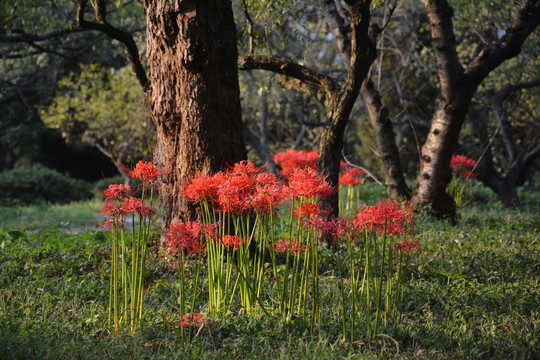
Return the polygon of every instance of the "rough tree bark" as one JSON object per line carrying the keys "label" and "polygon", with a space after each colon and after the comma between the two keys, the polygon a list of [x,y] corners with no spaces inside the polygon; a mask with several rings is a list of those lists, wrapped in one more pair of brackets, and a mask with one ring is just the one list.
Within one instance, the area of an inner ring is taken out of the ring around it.
{"label": "rough tree bark", "polygon": [[[370,0],[348,0],[351,29],[351,52],[347,80],[343,86],[339,86],[337,82],[326,75],[279,57],[250,55],[239,58],[239,67],[244,70],[263,69],[288,76],[287,80],[279,80],[282,87],[286,89],[305,92],[314,96],[325,106],[327,122],[323,130],[319,144],[318,172],[326,176],[329,183],[336,188],[339,184],[339,176],[341,155],[343,144],[344,130],[357,97],[362,83],[366,77],[374,57],[375,47],[368,35],[370,23]],[[337,216],[339,209],[339,197],[337,191],[320,202],[321,207],[328,210],[331,216]]]}
{"label": "rough tree bark", "polygon": [[453,10],[446,0],[423,0],[430,25],[440,85],[440,105],[432,121],[430,131],[422,150],[420,167],[413,201],[421,206],[430,204],[436,215],[454,217],[456,209],[453,198],[446,193],[446,188],[451,179],[450,160],[456,146],[462,125],[473,95],[480,84],[488,74],[506,60],[518,55],[525,40],[537,27],[540,22],[540,7],[539,0],[527,0],[521,7],[512,25],[501,39],[492,43],[485,44],[483,49],[476,55],[468,65],[468,71],[463,68],[458,58],[452,20]]}
{"label": "rough tree bark", "polygon": [[100,31],[122,42],[126,47],[136,75],[147,94],[153,121],[157,130],[157,143],[155,153],[155,164],[168,170],[162,179],[160,186],[163,228],[167,228],[171,222],[189,220],[198,216],[196,207],[180,195],[185,182],[198,173],[214,173],[247,157],[243,136],[239,95],[236,36],[236,30],[230,0],[143,0],[146,17],[147,47],[149,78],[147,78],[135,43],[129,34],[115,28],[106,21],[105,0],[93,0],[96,22],[84,20],[86,0],[78,0],[77,18],[81,27]]}
{"label": "rough tree bark", "polygon": [[158,165],[170,169],[161,182],[160,195],[164,227],[171,222],[195,217],[195,207],[179,194],[184,183],[198,173],[214,173],[247,157],[242,128],[237,67],[236,31],[230,1],[216,0],[193,1],[145,0],[147,35],[147,56],[150,81],[149,98],[152,117],[157,129],[158,139],[154,158]]}

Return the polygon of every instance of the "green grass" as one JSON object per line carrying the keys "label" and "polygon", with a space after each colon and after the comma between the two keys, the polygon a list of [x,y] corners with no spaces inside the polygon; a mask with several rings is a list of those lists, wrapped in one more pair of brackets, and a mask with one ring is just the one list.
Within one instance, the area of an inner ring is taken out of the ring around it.
{"label": "green grass", "polygon": [[48,227],[57,227],[74,231],[79,231],[82,229],[94,229],[103,219],[96,213],[96,209],[100,209],[102,205],[101,200],[92,200],[90,201],[67,204],[50,204],[43,202],[37,205],[9,207],[0,207],[0,229],[21,229],[27,231],[34,231]]}
{"label": "green grass", "polygon": [[[141,331],[134,334],[123,332],[114,334],[106,330],[110,246],[105,232],[88,230],[75,234],[67,234],[55,227],[64,228],[62,221],[69,221],[72,228],[93,229],[98,220],[87,204],[1,209],[0,242],[0,359],[59,359],[70,358],[93,359],[173,358],[212,359],[373,359],[377,358],[422,359],[540,359],[540,222],[537,192],[528,192],[524,209],[507,211],[492,202],[475,202],[461,211],[457,224],[434,220],[419,213],[414,236],[423,246],[413,259],[414,266],[409,276],[402,323],[383,326],[384,335],[371,340],[361,337],[353,344],[341,340],[341,329],[338,320],[338,288],[334,277],[326,271],[321,281],[323,322],[316,329],[299,319],[284,325],[279,316],[256,314],[252,317],[233,312],[226,317],[212,319],[201,334],[190,343],[181,344],[179,328],[174,324],[182,316],[178,314],[176,272],[157,247],[153,247],[149,265],[146,300],[147,312]],[[332,271],[332,252],[327,252],[324,259],[325,270]],[[490,195],[475,189],[476,198]]]}

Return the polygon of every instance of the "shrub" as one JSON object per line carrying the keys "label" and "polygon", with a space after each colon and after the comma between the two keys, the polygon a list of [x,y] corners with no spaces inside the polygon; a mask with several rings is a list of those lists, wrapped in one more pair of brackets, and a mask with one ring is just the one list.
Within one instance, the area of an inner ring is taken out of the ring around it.
{"label": "shrub", "polygon": [[68,177],[59,173],[40,164],[33,164],[16,168],[8,171],[0,172],[0,205],[12,205],[18,203],[31,204],[38,203],[43,201],[53,203],[67,203],[92,198],[93,194],[90,184],[84,181]]}

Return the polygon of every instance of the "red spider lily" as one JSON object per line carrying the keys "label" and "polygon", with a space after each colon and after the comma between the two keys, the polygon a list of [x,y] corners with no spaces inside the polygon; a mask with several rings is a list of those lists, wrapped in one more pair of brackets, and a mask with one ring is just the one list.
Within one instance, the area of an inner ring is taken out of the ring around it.
{"label": "red spider lily", "polygon": [[106,216],[113,219],[119,218],[119,217],[127,214],[128,213],[122,203],[105,202],[102,209],[97,212],[99,212],[101,216]]}
{"label": "red spider lily", "polygon": [[234,250],[238,250],[240,245],[248,242],[250,238],[244,238],[242,239],[235,235],[225,235],[222,240],[222,244],[224,248],[234,247]]}
{"label": "red spider lily", "polygon": [[125,214],[132,213],[138,213],[141,218],[145,218],[147,219],[151,218],[155,215],[156,211],[154,206],[146,206],[146,203],[140,199],[132,197],[128,199],[124,199],[121,207]]}
{"label": "red spider lily", "polygon": [[415,208],[409,205],[402,207],[393,200],[388,200],[382,201],[373,206],[366,206],[360,211],[354,221],[355,227],[362,230],[366,229],[381,234],[385,233],[393,236],[406,234],[410,231],[414,223],[413,214]]}
{"label": "red spider lily", "polygon": [[187,313],[189,314],[184,314],[182,317],[182,321],[179,325],[183,327],[199,326],[199,329],[207,323],[204,319],[203,315],[202,314],[192,313]]}
{"label": "red spider lily", "polygon": [[254,179],[244,172],[238,172],[234,173],[227,173],[224,180],[218,187],[217,193],[218,197],[217,202],[221,210],[234,213],[240,213],[250,210],[251,203],[250,199],[254,189]]}
{"label": "red spider lily", "polygon": [[463,170],[461,173],[461,177],[465,178],[466,179],[470,178],[474,178],[478,177],[478,173],[475,173],[469,170]]}
{"label": "red spider lily", "polygon": [[319,230],[323,233],[329,234],[336,240],[354,232],[354,229],[351,220],[346,218],[344,219],[337,217],[332,217],[331,219],[321,216],[314,216],[311,221],[306,222],[308,227],[315,228]]}
{"label": "red spider lily", "polygon": [[279,205],[280,205],[285,201],[286,195],[283,191],[283,187],[282,183],[274,182],[276,183],[267,183],[260,185],[259,184],[255,185],[255,190],[250,199],[251,201],[251,207],[255,210],[260,213],[270,213],[271,209],[275,211]]}
{"label": "red spider lily", "polygon": [[230,173],[235,174],[241,174],[246,175],[252,177],[256,176],[260,171],[260,169],[255,167],[255,166],[252,162],[248,160],[244,160],[234,164],[230,172]]}
{"label": "red spider lily", "polygon": [[394,248],[399,251],[403,252],[407,251],[408,254],[410,254],[412,250],[420,248],[420,244],[416,241],[414,239],[410,239],[408,242],[405,238],[401,243],[396,243],[394,244]]}
{"label": "red spider lily", "polygon": [[146,184],[148,182],[152,182],[156,180],[158,176],[162,175],[165,169],[160,169],[156,168],[152,162],[144,161],[139,161],[133,169],[125,168],[126,172],[133,178],[138,178]]}
{"label": "red spider lily", "polygon": [[273,159],[277,165],[281,167],[283,176],[287,178],[291,175],[294,169],[299,168],[307,168],[316,169],[317,167],[316,163],[318,156],[318,151],[298,151],[291,149],[286,152],[278,153],[274,155]]}
{"label": "red spider lily", "polygon": [[346,168],[339,180],[339,183],[344,186],[352,186],[360,184],[364,181],[363,180],[360,176],[364,175],[364,171],[360,169],[356,168]]}
{"label": "red spider lily", "polygon": [[168,247],[171,252],[184,251],[188,254],[203,253],[206,244],[202,238],[202,234],[209,234],[213,233],[213,226],[210,225],[206,226],[200,222],[188,222],[182,223],[171,223],[169,231],[167,232],[166,241]]}
{"label": "red spider lily", "polygon": [[275,250],[282,253],[286,251],[288,251],[294,254],[295,255],[297,255],[302,252],[305,248],[305,246],[300,244],[299,242],[293,239],[279,239],[275,247]]}
{"label": "red spider lily", "polygon": [[471,171],[477,166],[477,162],[463,155],[453,155],[451,159],[450,166],[454,172],[463,178],[474,178],[478,176],[478,174]]}
{"label": "red spider lily", "polygon": [[117,200],[121,201],[131,196],[131,187],[123,184],[110,184],[107,190],[104,191],[105,199],[107,201],[112,201]]}
{"label": "red spider lily", "polygon": [[290,198],[304,198],[308,199],[317,195],[321,196],[325,196],[335,191],[330,184],[326,182],[323,176],[317,174],[315,170],[309,168],[303,169],[295,168],[290,177],[286,191]]}
{"label": "red spider lily", "polygon": [[305,217],[309,219],[310,218],[315,215],[320,214],[320,210],[318,205],[313,203],[302,203],[296,210],[294,215],[298,217]]}
{"label": "red spider lily", "polygon": [[199,175],[193,178],[188,184],[185,188],[184,194],[191,200],[195,202],[199,202],[205,199],[207,200],[209,204],[217,203],[218,197],[218,188],[221,183],[225,180],[225,173],[219,172],[213,175]]}

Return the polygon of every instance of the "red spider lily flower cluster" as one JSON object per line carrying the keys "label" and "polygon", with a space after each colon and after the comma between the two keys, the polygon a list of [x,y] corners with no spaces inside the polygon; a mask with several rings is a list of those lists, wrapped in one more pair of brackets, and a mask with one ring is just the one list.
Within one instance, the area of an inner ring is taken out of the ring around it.
{"label": "red spider lily flower cluster", "polygon": [[333,239],[339,239],[344,237],[349,234],[353,234],[355,229],[354,228],[351,220],[346,218],[344,219],[337,217],[333,217],[329,219],[325,217],[314,217],[316,220],[313,225],[323,233],[330,234]]}
{"label": "red spider lily flower cluster", "polygon": [[356,228],[363,230],[372,231],[379,234],[387,234],[393,236],[401,235],[409,233],[414,223],[413,213],[415,208],[409,205],[403,207],[392,200],[387,200],[385,201],[381,201],[373,206],[368,206],[364,205],[364,207],[353,221]]}
{"label": "red spider lily flower cluster", "polygon": [[271,208],[275,208],[283,202],[284,202],[285,196],[282,190],[282,185],[277,180],[275,176],[262,171],[262,169],[256,168],[251,161],[243,161],[236,164],[229,170],[219,172],[214,175],[200,175],[192,179],[186,186],[184,193],[189,199],[195,202],[205,201],[216,211],[220,211],[236,213],[248,212],[254,210],[261,212],[269,212]]}
{"label": "red spider lily flower cluster", "polygon": [[234,250],[238,250],[241,244],[243,244],[249,242],[250,238],[240,238],[239,236],[235,235],[225,235],[221,241],[222,242],[223,248],[229,248],[233,246]]}
{"label": "red spider lily flower cluster", "polygon": [[[107,190],[103,192],[105,199],[104,207],[98,211],[101,215],[109,218],[102,225],[106,228],[110,228],[111,225],[115,226],[119,226],[123,225],[123,216],[130,214],[138,214],[141,219],[150,219],[155,216],[156,210],[154,206],[147,206],[144,201],[133,196],[131,187],[123,184],[110,184]],[[134,169],[128,171],[132,177],[141,179],[145,184],[147,181],[154,182],[162,170],[155,168],[152,163],[140,161]]]}
{"label": "red spider lily flower cluster", "polygon": [[182,322],[179,324],[183,327],[182,328],[186,327],[190,327],[197,326],[199,329],[207,323],[204,318],[202,314],[194,313],[187,313],[189,314],[184,314],[182,317]]}
{"label": "red spider lily flower cluster", "polygon": [[321,196],[323,197],[330,194],[335,191],[328,182],[326,182],[324,177],[316,173],[314,169],[309,168],[303,169],[299,168],[295,168],[289,178],[287,189],[284,190],[291,199],[296,198],[310,199],[316,196]]}
{"label": "red spider lily flower cluster", "polygon": [[275,175],[264,172],[257,175],[255,183],[255,188],[254,192],[251,196],[251,207],[259,213],[269,213],[276,210],[278,206],[282,204],[285,200],[282,183],[277,181]]}
{"label": "red spider lily flower cluster", "polygon": [[286,184],[277,180],[275,176],[255,167],[250,161],[243,161],[236,164],[229,170],[219,172],[214,175],[200,175],[192,179],[185,188],[184,193],[189,199],[195,202],[207,202],[213,210],[221,212],[230,212],[236,214],[254,211],[261,213],[269,213],[271,209],[275,210],[280,205],[285,202],[286,198],[296,199],[300,198],[311,199],[315,196],[324,196],[334,191],[322,176],[318,175],[315,170],[308,168],[304,169],[294,168]]}
{"label": "red spider lily flower cluster", "polygon": [[313,203],[304,203],[300,204],[299,208],[296,209],[294,215],[298,217],[304,217],[308,219],[312,218],[315,214],[316,215],[320,214],[320,210],[318,205]]}
{"label": "red spider lily flower cluster", "polygon": [[347,167],[342,174],[339,179],[339,183],[343,186],[352,186],[360,184],[363,182],[363,178],[360,177],[365,174],[364,173],[361,169],[355,168]]}
{"label": "red spider lily flower cluster", "polygon": [[275,246],[275,250],[282,253],[286,251],[288,251],[296,255],[302,252],[305,248],[306,247],[302,245],[297,241],[293,239],[279,239],[276,245]]}
{"label": "red spider lily flower cluster", "polygon": [[299,151],[292,149],[285,152],[278,153],[273,156],[273,159],[276,163],[281,169],[282,174],[286,179],[291,175],[294,169],[299,168],[306,168],[317,169],[317,165],[318,151]]}
{"label": "red spider lily flower cluster", "polygon": [[117,200],[121,201],[131,196],[131,187],[123,184],[110,184],[107,190],[104,191],[105,200],[108,201],[112,201]]}
{"label": "red spider lily flower cluster", "polygon": [[189,221],[182,223],[171,223],[170,227],[167,233],[166,240],[167,246],[171,252],[183,251],[188,254],[204,253],[206,243],[204,239],[205,236],[209,236],[214,233],[214,225],[205,225],[198,221],[191,222]]}
{"label": "red spider lily flower cluster", "polygon": [[455,173],[459,176],[466,179],[471,178],[475,178],[479,175],[472,171],[477,166],[477,162],[463,155],[453,155],[451,159],[450,166]]}
{"label": "red spider lily flower cluster", "polygon": [[109,218],[102,224],[106,229],[109,229],[111,225],[117,225],[121,226],[123,223],[123,218],[125,215],[137,213],[142,219],[150,219],[155,215],[156,211],[154,206],[146,206],[145,202],[134,197],[130,196],[129,198],[125,198],[120,201],[117,197],[104,203],[103,208],[98,211],[101,216],[105,216]]}
{"label": "red spider lily flower cluster", "polygon": [[416,240],[412,239],[409,241],[405,239],[400,243],[395,243],[394,246],[395,249],[402,252],[407,252],[407,254],[410,254],[412,250],[417,249],[421,246],[420,245]]}
{"label": "red spider lily flower cluster", "polygon": [[133,178],[140,179],[143,183],[154,182],[158,177],[164,173],[164,170],[156,168],[152,162],[144,161],[139,161],[133,169],[125,168],[126,172]]}

